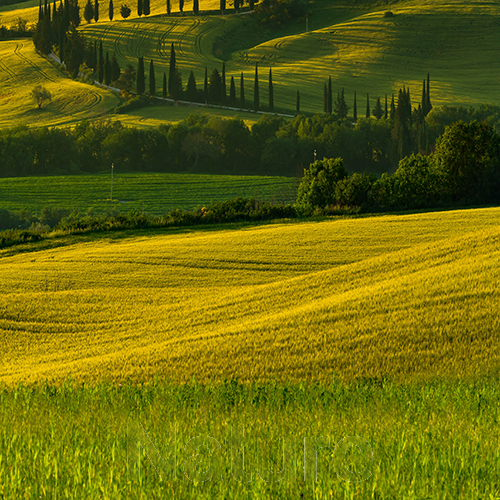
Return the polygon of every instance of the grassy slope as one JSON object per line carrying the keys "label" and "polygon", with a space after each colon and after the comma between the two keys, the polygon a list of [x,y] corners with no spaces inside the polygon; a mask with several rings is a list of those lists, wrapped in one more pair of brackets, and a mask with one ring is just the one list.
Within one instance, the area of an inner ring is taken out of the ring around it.
{"label": "grassy slope", "polygon": [[149,214],[163,214],[174,208],[191,208],[236,197],[251,197],[278,202],[294,202],[296,195],[296,179],[281,177],[204,175],[184,174],[121,173],[115,170],[113,181],[113,203],[110,202],[110,174],[97,175],[12,178],[0,179],[0,208],[11,210],[27,210],[34,213],[36,201],[39,215],[42,207],[56,207],[86,211],[91,207],[95,213],[104,213],[114,210],[124,211],[142,210],[144,200],[144,211]]}
{"label": "grassy slope", "polygon": [[[301,91],[301,110],[321,113],[323,84],[329,74],[333,79],[335,92],[344,87],[350,107],[354,90],[358,93],[358,112],[363,113],[365,108],[365,92],[370,94],[373,108],[376,96],[390,95],[404,85],[409,85],[415,104],[420,99],[422,79],[430,72],[432,81],[432,104],[476,104],[496,101],[500,91],[500,84],[493,71],[500,34],[498,29],[500,6],[479,0],[471,2],[413,0],[397,3],[393,9],[396,15],[392,20],[383,17],[386,6],[372,7],[371,12],[340,9],[317,0],[312,8],[309,33],[305,33],[302,24],[293,24],[285,30],[272,32],[254,28],[249,18],[233,16],[165,17],[163,2],[154,2],[151,17],[138,19],[136,15],[125,21],[118,16],[113,22],[92,23],[81,28],[87,36],[104,41],[105,50],[115,51],[123,68],[128,62],[136,66],[139,54],[154,61],[159,87],[162,73],[168,71],[169,47],[173,41],[176,47],[178,63],[186,84],[189,70],[193,69],[199,86],[203,80],[205,64],[210,68],[221,66],[221,61],[212,53],[212,44],[217,37],[226,34],[228,45],[233,52],[227,64],[228,86],[230,77],[245,73],[247,100],[253,97],[253,75],[255,62],[260,62],[261,102],[264,110],[267,103],[267,81],[268,67],[272,67],[275,86],[275,106],[283,111],[294,111],[296,89]],[[168,108],[160,107],[135,111],[125,119],[128,124],[154,125],[162,121],[177,120],[190,112],[188,107],[169,115]],[[0,23],[8,24],[6,16],[16,17],[28,13],[21,9],[0,13]],[[3,49],[4,61],[10,62],[9,54],[16,46],[11,44]],[[19,111],[9,108],[10,119],[25,120]],[[8,73],[2,67],[4,80],[10,85]],[[211,4],[201,9],[218,7]],[[65,93],[71,92],[65,83]]]}
{"label": "grassy slope", "polygon": [[500,266],[498,208],[410,215],[274,225],[234,230],[230,228],[178,231],[169,235],[157,232],[66,240],[63,247],[10,255],[5,251],[0,263],[0,333],[2,358],[0,380],[9,383],[47,378],[56,382],[71,374],[76,379],[147,380],[157,375],[184,381],[194,376],[204,381],[234,375],[248,381],[276,376],[294,379],[324,380],[336,374],[348,380],[360,376],[386,376],[400,378],[473,375],[494,372],[499,366],[498,278]]}

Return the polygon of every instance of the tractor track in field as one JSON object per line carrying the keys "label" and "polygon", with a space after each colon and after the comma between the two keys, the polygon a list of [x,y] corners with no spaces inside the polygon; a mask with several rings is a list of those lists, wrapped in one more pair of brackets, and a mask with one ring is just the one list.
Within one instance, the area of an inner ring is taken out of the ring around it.
{"label": "tractor track in field", "polygon": [[11,78],[14,80],[18,78],[16,74],[4,63],[0,60],[0,69],[3,69],[7,74]]}
{"label": "tractor track in field", "polygon": [[166,57],[168,54],[168,49],[164,50],[163,47],[165,44],[165,40],[176,27],[180,24],[179,20],[175,19],[177,20],[172,20],[172,21],[169,25],[167,30],[159,37],[157,48],[157,51],[161,57]]}
{"label": "tractor track in field", "polygon": [[54,83],[56,83],[56,79],[50,76],[36,64],[23,54],[22,55],[21,50],[24,46],[25,45],[22,43],[17,43],[14,52],[14,54],[24,61],[26,63],[34,68],[35,68],[36,72],[43,76],[46,79]]}
{"label": "tractor track in field", "polygon": [[[210,58],[202,51],[202,39],[215,29],[222,25],[225,21],[221,19],[217,19],[217,23],[214,21],[210,22],[210,24],[207,28],[203,28],[196,34],[194,42],[194,52],[205,60]],[[207,26],[207,23],[204,23],[204,26]]]}
{"label": "tractor track in field", "polygon": [[189,34],[196,28],[200,25],[201,21],[198,19],[194,20],[193,21],[193,22],[189,28],[182,33],[178,39],[177,43],[180,55],[185,55],[182,44],[187,35]]}

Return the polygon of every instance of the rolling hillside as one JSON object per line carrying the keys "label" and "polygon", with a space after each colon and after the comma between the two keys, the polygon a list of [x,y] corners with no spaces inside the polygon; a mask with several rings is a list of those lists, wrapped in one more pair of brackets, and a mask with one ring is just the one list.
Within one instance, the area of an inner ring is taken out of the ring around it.
{"label": "rolling hillside", "polygon": [[199,380],[206,381],[236,376],[243,380],[259,380],[276,377],[293,380],[327,380],[333,376],[348,380],[359,377],[388,377],[398,379],[471,376],[495,373],[499,369],[500,351],[498,308],[500,208],[271,225],[258,227],[128,233],[96,237],[61,237],[50,249],[13,253],[4,249],[0,262],[0,335],[1,343],[0,383],[32,382],[41,378],[58,383],[70,375],[77,381],[120,380],[146,381],[158,376],[177,381]]}
{"label": "rolling hillside", "polygon": [[[189,71],[193,69],[199,86],[203,82],[204,68],[221,67],[222,52],[227,59],[226,77],[245,75],[247,101],[252,99],[255,62],[260,64],[260,98],[262,110],[267,110],[267,85],[268,69],[272,68],[275,87],[275,106],[277,111],[294,112],[296,91],[301,92],[301,110],[307,112],[323,112],[323,83],[332,75],[334,93],[345,89],[347,101],[352,110],[354,90],[358,96],[358,113],[364,114],[368,92],[372,109],[377,98],[396,93],[404,85],[409,85],[414,104],[420,100],[422,81],[430,71],[431,77],[431,98],[434,105],[477,105],[488,102],[496,104],[500,90],[500,80],[496,77],[497,49],[500,43],[500,5],[479,0],[466,3],[440,0],[436,2],[418,1],[399,2],[393,5],[393,17],[385,18],[386,5],[358,8],[333,6],[321,0],[317,0],[309,6],[313,13],[309,21],[309,32],[305,33],[305,26],[297,21],[283,30],[272,30],[258,26],[249,16],[203,14],[203,10],[218,7],[211,4],[201,5],[202,14],[196,17],[189,14],[191,6],[187,3],[184,17],[166,17],[163,2],[153,2],[151,17],[138,19],[135,12],[127,21],[115,16],[114,22],[104,21],[82,25],[82,31],[90,39],[103,41],[105,50],[115,52],[122,67],[129,63],[136,66],[138,55],[154,60],[159,89],[162,72],[168,72],[169,48],[172,42],[176,48],[178,64],[186,84]],[[1,116],[9,116],[9,123],[34,121],[23,102],[30,89],[17,90],[22,81],[17,78],[20,68],[11,74],[12,61],[19,63],[16,58],[18,42],[0,42],[0,48],[5,66],[0,67],[0,79],[22,105],[0,101]],[[127,123],[149,126],[186,117],[191,108],[176,109],[169,117],[168,108],[158,107],[135,111],[122,118]],[[18,4],[0,12],[0,24],[14,23],[18,16],[32,19],[38,8],[33,6],[32,11],[20,8],[27,4]],[[93,117],[106,110],[91,105],[90,97],[83,98],[84,107],[75,103],[79,116]],[[24,48],[28,58],[22,71],[30,73],[34,66],[41,68],[48,64]],[[57,75],[59,98],[65,100],[74,95],[73,86]],[[60,117],[44,117],[40,120],[37,114],[36,123],[66,123]],[[225,45],[224,51],[214,50],[214,42]],[[108,93],[109,107],[117,100]],[[42,77],[42,81],[51,86],[50,78]],[[251,121],[252,114],[241,116]],[[94,89],[81,92],[92,94]]]}

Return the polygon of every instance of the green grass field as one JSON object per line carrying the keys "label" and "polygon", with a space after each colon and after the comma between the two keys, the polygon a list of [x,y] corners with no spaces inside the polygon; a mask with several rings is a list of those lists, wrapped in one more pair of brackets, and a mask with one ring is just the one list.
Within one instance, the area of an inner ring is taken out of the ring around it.
{"label": "green grass field", "polygon": [[[500,42],[497,26],[500,6],[482,1],[464,3],[441,0],[437,2],[417,1],[399,2],[393,6],[394,18],[384,18],[387,5],[373,5],[365,10],[339,7],[318,0],[310,6],[313,12],[309,25],[309,32],[298,22],[281,31],[271,31],[254,26],[248,16],[189,15],[169,18],[162,13],[163,3],[154,3],[151,17],[138,19],[136,15],[127,20],[102,21],[81,26],[83,33],[90,38],[103,41],[105,50],[115,52],[122,67],[129,63],[136,66],[138,56],[144,56],[146,61],[154,60],[158,82],[163,72],[168,72],[169,50],[172,41],[176,47],[178,64],[186,84],[189,71],[193,69],[199,86],[203,82],[204,68],[221,67],[220,53],[214,55],[213,44],[219,36],[226,37],[227,77],[245,75],[247,100],[252,98],[255,62],[260,64],[261,109],[266,110],[268,69],[272,68],[275,87],[275,106],[278,111],[294,113],[296,90],[301,92],[301,110],[307,112],[323,112],[323,83],[332,75],[334,93],[344,88],[350,108],[355,90],[358,96],[358,111],[364,112],[367,92],[374,107],[376,98],[395,93],[404,85],[409,86],[415,104],[420,100],[422,80],[431,72],[431,98],[434,105],[477,105],[488,102],[495,104],[500,94],[500,84],[495,75],[496,49]],[[16,59],[16,43],[0,42],[4,65],[0,70],[0,76],[16,101],[5,101],[2,116],[9,116],[9,123],[32,120],[37,123],[66,123],[58,117],[34,115],[25,105],[28,88],[20,96],[16,94],[20,82],[8,71]],[[144,126],[180,119],[179,112],[169,115],[158,109],[132,112],[126,119],[127,123]],[[90,96],[81,99],[88,104],[78,113],[83,116],[94,116],[103,112],[102,106],[96,108]],[[28,76],[37,68],[45,68],[46,63],[30,53],[25,71]],[[75,93],[69,82],[58,76],[60,100]],[[12,10],[1,12],[0,21],[8,24],[8,16],[24,15],[24,10]],[[82,92],[86,94],[101,93],[92,88]],[[109,95],[109,107],[115,98]]]}
{"label": "green grass field", "polygon": [[293,178],[254,176],[223,176],[183,174],[121,173],[115,169],[113,177],[113,201],[111,201],[111,172],[98,175],[15,178],[0,179],[0,208],[15,211],[25,210],[34,214],[36,209],[39,215],[42,207],[56,207],[85,212],[91,211],[96,214],[137,210],[148,214],[161,215],[175,208],[184,208],[189,209],[237,197],[252,197],[277,203],[291,203],[295,201],[298,180]]}

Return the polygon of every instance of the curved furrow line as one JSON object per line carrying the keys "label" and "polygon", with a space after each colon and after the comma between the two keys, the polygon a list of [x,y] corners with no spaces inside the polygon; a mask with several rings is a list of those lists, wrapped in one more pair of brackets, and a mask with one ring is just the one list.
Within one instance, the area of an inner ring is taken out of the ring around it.
{"label": "curved furrow line", "polygon": [[180,21],[176,20],[171,22],[167,30],[160,36],[158,41],[157,50],[158,54],[162,57],[167,57],[169,54],[168,48],[163,48],[165,44],[165,40],[179,23],[179,22]]}
{"label": "curved furrow line", "polygon": [[[143,50],[141,54],[139,50],[143,47],[146,42],[150,37],[152,32],[156,31],[158,28],[154,25],[150,25],[152,26],[148,29],[141,29],[141,36],[137,37],[138,39],[138,44],[136,48],[136,56],[139,57],[145,56],[144,52]],[[140,26],[138,24],[137,29],[140,29]]]}
{"label": "curved furrow line", "polygon": [[182,44],[187,35],[189,34],[196,28],[200,25],[200,20],[196,19],[198,20],[194,20],[194,21],[190,27],[181,34],[177,41],[178,48],[180,56],[181,55],[185,55]]}
{"label": "curved furrow line", "polygon": [[202,28],[197,34],[195,38],[194,45],[194,52],[198,55],[204,59],[209,59],[210,57],[205,54],[202,49],[202,41],[204,37],[224,23],[224,20],[218,19],[216,23],[214,19],[209,23],[204,23]]}
{"label": "curved furrow line", "polygon": [[14,80],[18,79],[17,75],[4,63],[0,60],[0,69],[2,69],[10,78]]}
{"label": "curved furrow line", "polygon": [[40,74],[46,79],[54,83],[56,82],[56,79],[47,74],[47,73],[36,64],[23,54],[22,55],[21,50],[24,46],[24,43],[18,43],[14,51],[14,54],[20,58],[25,62],[33,67]]}

